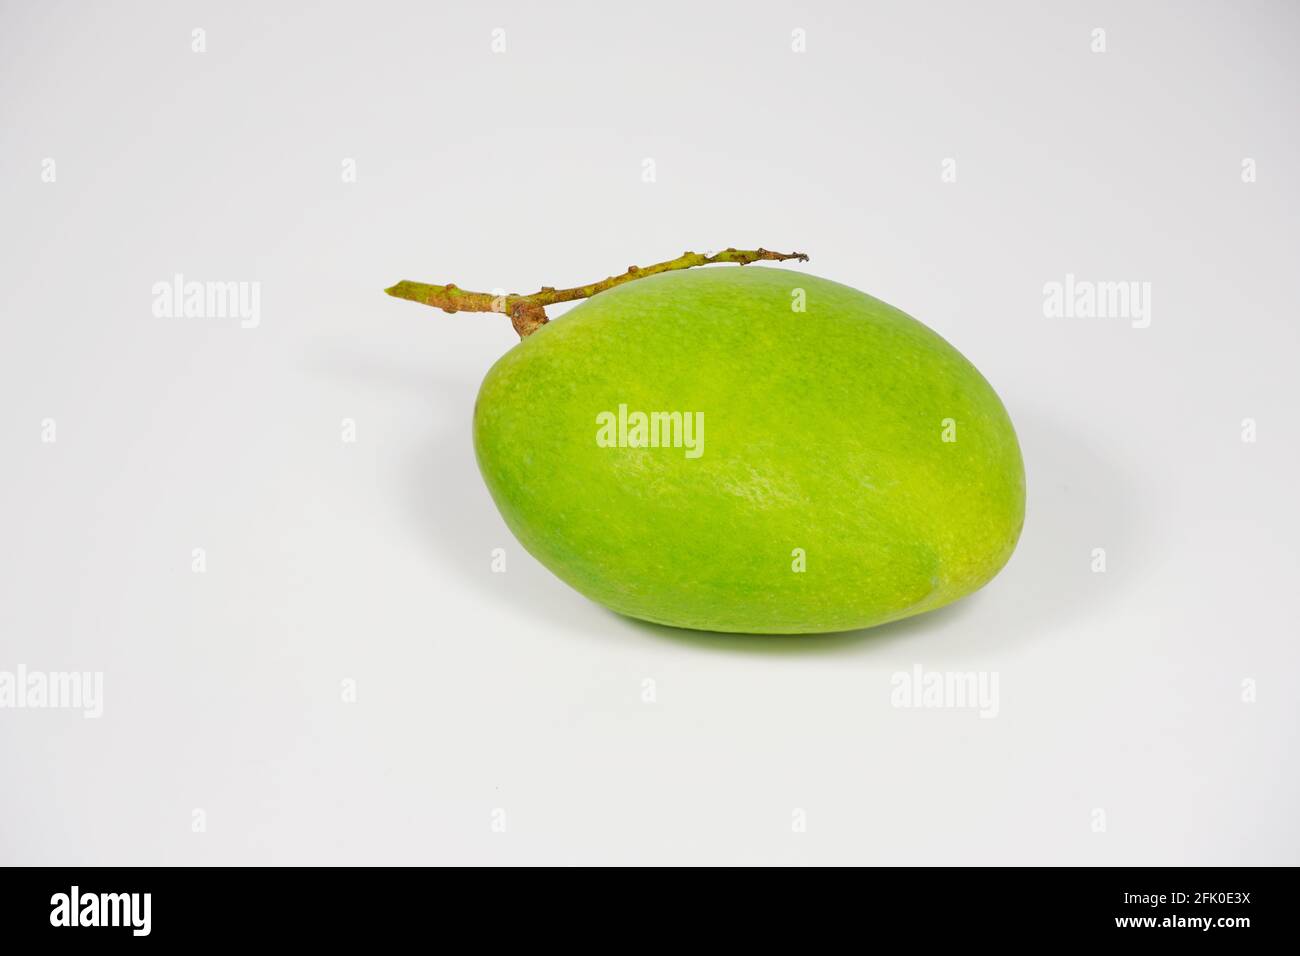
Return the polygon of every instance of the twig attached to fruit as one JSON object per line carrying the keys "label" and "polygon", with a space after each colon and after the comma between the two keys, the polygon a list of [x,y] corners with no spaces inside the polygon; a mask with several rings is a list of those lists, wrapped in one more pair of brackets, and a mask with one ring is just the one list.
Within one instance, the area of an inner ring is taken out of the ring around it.
{"label": "twig attached to fruit", "polygon": [[522,340],[548,322],[544,306],[590,297],[624,283],[660,273],[716,263],[735,263],[743,266],[756,261],[808,261],[808,255],[801,253],[779,253],[760,248],[748,251],[729,248],[712,256],[687,251],[678,258],[644,267],[630,266],[625,273],[591,284],[562,290],[547,286],[529,295],[510,294],[500,295],[462,290],[453,284],[437,285],[404,280],[385,290],[390,295],[439,308],[449,313],[461,311],[506,313]]}

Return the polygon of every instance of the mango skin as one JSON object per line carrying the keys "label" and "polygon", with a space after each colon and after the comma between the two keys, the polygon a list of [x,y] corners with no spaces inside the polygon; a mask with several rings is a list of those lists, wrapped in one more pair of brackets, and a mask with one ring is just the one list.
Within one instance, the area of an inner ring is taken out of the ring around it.
{"label": "mango skin", "polygon": [[[1025,471],[1013,426],[998,396],[975,368],[941,337],[904,313],[855,289],[803,273],[750,265],[672,272],[638,280],[598,294],[521,341],[489,370],[476,401],[473,431],[477,460],[488,489],[509,528],[528,552],[578,592],[623,615],[682,628],[745,633],[817,633],[865,628],[938,608],[974,591],[990,580],[1009,559],[1023,526]],[[703,454],[691,460],[680,447],[599,447],[597,416],[624,403],[633,411],[703,412]],[[792,310],[796,289],[804,289],[806,312]],[[955,441],[944,441],[945,419],[955,420]]]}

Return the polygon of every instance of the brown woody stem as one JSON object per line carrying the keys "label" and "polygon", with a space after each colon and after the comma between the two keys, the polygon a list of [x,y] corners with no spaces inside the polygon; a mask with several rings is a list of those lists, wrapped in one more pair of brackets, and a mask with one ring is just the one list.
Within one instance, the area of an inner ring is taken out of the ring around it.
{"label": "brown woody stem", "polygon": [[729,248],[722,252],[710,255],[687,252],[675,259],[645,267],[630,266],[626,272],[591,284],[562,290],[547,286],[529,295],[509,294],[496,295],[462,290],[453,284],[437,285],[404,280],[385,290],[389,295],[436,307],[450,313],[461,311],[506,313],[522,340],[548,322],[544,306],[590,297],[624,283],[660,273],[716,263],[735,263],[742,266],[759,260],[776,261],[796,260],[806,262],[809,257],[802,253],[785,254],[761,249],[746,251]]}

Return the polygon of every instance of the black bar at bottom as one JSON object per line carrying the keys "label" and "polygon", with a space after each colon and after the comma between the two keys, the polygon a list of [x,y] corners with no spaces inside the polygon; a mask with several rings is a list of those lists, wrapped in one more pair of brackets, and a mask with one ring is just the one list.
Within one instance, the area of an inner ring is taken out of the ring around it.
{"label": "black bar at bottom", "polygon": [[6,944],[30,942],[172,942],[320,941],[330,946],[403,940],[417,932],[432,941],[449,933],[473,932],[489,942],[513,929],[545,945],[589,936],[618,944],[726,940],[733,944],[751,934],[772,945],[783,933],[793,942],[847,933],[864,942],[921,932],[926,944],[948,936],[968,941],[1109,939],[1181,943],[1197,937],[1226,944],[1294,936],[1293,870],[1244,868],[1016,869],[877,869],[784,875],[737,870],[722,874],[693,871],[617,872],[592,882],[577,868],[547,878],[531,869],[482,876],[482,869],[459,873],[431,869],[45,868],[0,870],[0,933]]}

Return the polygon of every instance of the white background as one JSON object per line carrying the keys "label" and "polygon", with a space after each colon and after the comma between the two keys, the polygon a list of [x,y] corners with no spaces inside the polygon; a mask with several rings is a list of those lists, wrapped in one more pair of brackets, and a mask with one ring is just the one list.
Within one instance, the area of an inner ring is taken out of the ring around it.
{"label": "white background", "polygon": [[[0,669],[103,671],[105,712],[0,709],[0,863],[1300,863],[1300,644],[1297,623],[1297,105],[1300,14],[1293,3],[733,3],[3,3],[0,7]],[[981,368],[1013,414],[1028,467],[1029,513],[1018,552],[991,586],[951,608],[877,630],[838,636],[766,639],[681,632],[620,619],[563,586],[512,541],[478,477],[468,432],[477,383],[516,337],[501,316],[440,314],[381,294],[399,278],[519,291],[591,281],[629,266],[730,245],[807,250],[807,271],[866,290],[929,323]],[[891,707],[891,675],[915,666],[999,674],[999,715]],[[1152,323],[1043,317],[1043,285],[1065,278],[1152,283]],[[152,286],[174,277],[261,283],[261,319],[155,317]],[[507,573],[491,573],[492,549],[506,549]],[[191,571],[193,548],[207,551],[206,574]],[[957,182],[941,182],[943,159],[956,159]]]}

